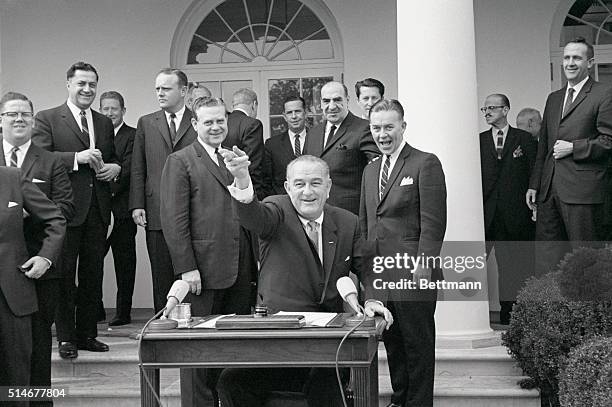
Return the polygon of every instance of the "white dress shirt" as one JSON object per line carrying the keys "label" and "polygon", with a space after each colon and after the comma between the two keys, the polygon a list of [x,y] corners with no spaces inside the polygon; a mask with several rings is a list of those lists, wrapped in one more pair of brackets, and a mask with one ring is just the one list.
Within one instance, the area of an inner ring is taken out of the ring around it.
{"label": "white dress shirt", "polygon": [[[307,134],[306,129],[305,127],[299,134],[300,144],[300,153],[303,153],[303,151]],[[295,139],[296,133],[289,129],[288,132],[290,142],[292,147],[292,151],[295,152]]]}
{"label": "white dress shirt", "polygon": [[580,82],[574,86],[570,86],[569,83],[567,84],[563,105],[561,106],[565,107],[567,102],[568,92],[568,91],[570,87],[574,89],[574,91],[572,101],[573,102],[589,78],[589,76],[585,78]]}
{"label": "white dress shirt", "polygon": [[[388,173],[389,178],[400,154],[406,144],[405,140],[403,140],[400,145],[390,156],[390,163]],[[379,186],[381,181],[384,165],[384,160],[386,159],[386,155],[384,154],[380,157],[381,163],[381,164],[378,181],[379,181]],[[388,188],[389,186],[385,187]]]}
{"label": "white dress shirt", "polygon": [[[26,154],[31,144],[31,140],[29,140],[22,145],[18,147],[20,149],[16,152],[17,156],[17,168],[21,168]],[[11,149],[12,150],[14,146],[9,143],[4,139],[2,141],[3,145],[5,165],[10,167],[10,161],[12,153]]]}
{"label": "white dress shirt", "polygon": [[494,127],[491,127],[492,135],[495,148],[497,148],[497,142],[498,132],[501,130],[503,133],[503,141],[502,148],[505,144],[505,140],[507,139],[507,135],[509,130],[509,124],[506,124],[505,128],[498,129]]}

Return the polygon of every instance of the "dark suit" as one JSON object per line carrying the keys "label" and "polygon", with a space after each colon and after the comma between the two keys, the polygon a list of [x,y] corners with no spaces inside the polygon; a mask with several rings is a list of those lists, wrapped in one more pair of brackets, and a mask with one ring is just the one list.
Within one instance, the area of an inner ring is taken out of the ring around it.
{"label": "dark suit", "polygon": [[[324,216],[322,225],[323,265],[309,240],[289,196],[269,196],[261,203],[255,199],[251,204],[237,204],[241,224],[259,236],[261,266],[258,290],[260,302],[266,305],[271,312],[284,311],[307,312],[311,311],[334,312],[343,312],[343,301],[336,288],[336,280],[352,271],[361,274],[360,236],[357,217],[348,211],[328,205],[324,206]],[[270,391],[285,388],[300,390],[306,384],[306,392],[310,405],[321,406],[325,405],[342,406],[333,369],[317,369],[311,373],[310,369],[225,369],[220,382],[220,395],[223,405],[244,407],[261,406]]]}
{"label": "dark suit", "polygon": [[482,183],[484,210],[485,238],[487,242],[487,254],[494,245],[499,273],[499,290],[502,303],[515,301],[516,295],[526,278],[533,274],[533,265],[535,224],[531,219],[532,213],[525,201],[525,197],[534,163],[538,144],[529,133],[509,126],[503,148],[502,158],[498,159],[491,129],[480,134],[480,150]]}
{"label": "dark suit", "polygon": [[[541,129],[535,166],[530,182],[530,188],[537,190],[538,213],[536,225],[536,240],[540,241],[538,245],[538,258],[541,251],[545,258],[538,260],[538,270],[543,272],[557,265],[565,253],[575,246],[581,246],[580,241],[596,241],[602,238],[603,232],[600,228],[607,180],[609,176],[607,167],[612,147],[612,86],[593,81],[590,77],[575,98],[572,104],[562,117],[566,88],[561,89],[550,94],[546,102]],[[557,160],[552,157],[554,143],[558,140],[563,140],[573,143],[573,154]]]}
{"label": "dark suit", "polygon": [[[287,166],[292,160],[296,158],[292,145],[290,141],[288,131],[281,134],[273,136],[266,141],[264,147],[263,172],[266,196],[273,195],[281,195],[286,194],[284,183],[286,179],[286,170]],[[302,144],[306,141],[300,137]]]}
{"label": "dark suit", "polygon": [[[435,155],[418,150],[406,144],[400,153],[391,172],[383,196],[379,198],[379,175],[383,158],[375,160],[365,168],[361,193],[360,224],[364,239],[377,243],[379,256],[393,256],[397,253],[407,253],[411,255],[439,256],[446,227],[446,191],[444,174],[440,163]],[[393,314],[395,322],[390,329],[384,333],[383,338],[387,350],[393,393],[391,401],[402,406],[431,406],[433,402],[434,365],[435,357],[435,325],[434,318],[436,294],[435,290],[417,294],[412,290],[403,290],[401,297],[395,291],[388,295],[388,307]],[[441,270],[433,269],[432,280],[442,279]]]}
{"label": "dark suit", "polygon": [[112,248],[117,286],[116,307],[116,317],[122,319],[129,319],[131,315],[132,299],[134,287],[136,267],[136,247],[135,238],[138,226],[133,222],[129,208],[129,200],[131,165],[131,159],[136,129],[123,123],[114,138],[114,142],[116,154],[122,168],[119,178],[111,182],[112,208],[114,219],[113,229],[106,242],[106,251]]}
{"label": "dark suit", "polygon": [[222,145],[230,150],[234,145],[246,152],[251,163],[249,167],[249,172],[256,192],[259,198],[263,199],[265,193],[265,189],[262,164],[264,156],[263,126],[260,120],[251,117],[239,110],[235,110],[228,114],[228,121],[227,119],[228,131],[227,136]]}
{"label": "dark suit", "polygon": [[330,168],[330,176],[332,180],[332,186],[329,198],[327,202],[331,205],[337,206],[358,214],[360,205],[360,189],[363,170],[368,162],[380,154],[371,135],[368,122],[348,112],[346,117],[327,142],[324,149],[323,145],[326,126],[326,122],[321,123],[310,130],[308,135],[303,153],[319,157],[326,161]]}
{"label": "dark suit", "polygon": [[21,176],[21,171],[14,168],[0,167],[0,245],[0,323],[0,366],[0,386],[27,386],[30,381],[30,361],[32,349],[32,337],[31,316],[38,308],[35,284],[18,269],[29,257],[24,234],[23,208],[29,213],[32,222],[43,227],[45,235],[36,254],[46,258],[55,264],[59,257],[65,233],[66,222],[57,206],[50,201],[34,184]]}
{"label": "dark suit", "polygon": [[[231,176],[225,167],[221,167],[214,162],[197,139],[192,145],[169,156],[162,172],[161,207],[161,223],[177,278],[187,271],[199,270],[202,283],[202,295],[189,294],[185,301],[191,303],[192,315],[225,314],[229,313],[250,314],[251,281],[256,281],[256,264],[249,233],[239,225],[236,213],[235,204],[226,186],[231,184]],[[215,389],[218,372],[204,369],[182,369],[181,374],[182,405],[212,406],[216,393]]]}
{"label": "dark suit", "polygon": [[[38,311],[32,315],[32,351],[30,384],[34,386],[51,386],[51,360],[52,338],[51,327],[54,321],[55,312],[59,299],[61,280],[61,266],[54,263],[45,274],[35,281],[38,303]],[[35,185],[52,201],[57,205],[66,220],[70,221],[74,215],[75,210],[71,184],[64,166],[60,159],[49,152],[31,143],[21,166],[22,177]],[[45,235],[45,228],[29,217],[24,219],[24,232],[29,255],[34,256],[40,251]],[[33,402],[32,405],[51,405],[51,403]],[[0,158],[4,153],[2,143],[0,143]],[[0,165],[4,165],[3,160]]]}
{"label": "dark suit", "polygon": [[[61,263],[64,280],[61,288],[60,301],[56,315],[56,322],[58,341],[73,341],[97,337],[97,311],[102,298],[102,286],[106,233],[110,222],[111,196],[109,183],[97,180],[95,173],[88,164],[78,164],[78,170],[74,171],[75,154],[90,147],[89,137],[82,132],[67,104],[65,103],[57,107],[39,112],[36,116],[36,124],[32,138],[33,143],[52,152],[61,159],[68,172],[72,187],[75,207],[75,215],[69,223],[63,250]],[[108,163],[117,163],[113,141],[113,126],[111,120],[91,109],[96,149],[101,150],[103,162]],[[75,286],[77,258],[79,286]]]}
{"label": "dark suit", "polygon": [[137,208],[145,209],[147,222],[146,233],[147,248],[150,260],[152,276],[154,306],[156,313],[165,306],[167,293],[171,287],[174,280],[174,273],[170,256],[163,234],[160,217],[160,184],[162,171],[167,158],[172,152],[178,151],[191,144],[195,140],[197,135],[191,124],[192,112],[186,108],[175,139],[171,139],[169,127],[164,111],[162,110],[143,116],[139,119],[135,136],[132,157],[129,206],[130,211]]}

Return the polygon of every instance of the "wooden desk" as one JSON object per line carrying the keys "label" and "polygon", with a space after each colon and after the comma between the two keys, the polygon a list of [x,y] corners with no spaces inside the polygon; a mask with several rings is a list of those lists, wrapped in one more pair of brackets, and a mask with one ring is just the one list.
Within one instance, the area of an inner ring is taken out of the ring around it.
{"label": "wooden desk", "polygon": [[[156,403],[153,393],[145,381],[144,376],[148,377],[158,395],[159,393],[160,377],[159,368],[185,368],[202,367],[215,368],[238,367],[248,368],[267,367],[334,367],[337,347],[349,328],[316,328],[257,330],[242,330],[222,331],[210,329],[178,329],[166,331],[146,331],[141,342],[141,355],[143,367],[141,374],[141,406],[146,407],[155,407]],[[339,357],[340,367],[351,367],[354,381],[354,407],[378,407],[378,338],[384,328],[384,320],[378,317],[376,328],[355,331],[343,344]]]}

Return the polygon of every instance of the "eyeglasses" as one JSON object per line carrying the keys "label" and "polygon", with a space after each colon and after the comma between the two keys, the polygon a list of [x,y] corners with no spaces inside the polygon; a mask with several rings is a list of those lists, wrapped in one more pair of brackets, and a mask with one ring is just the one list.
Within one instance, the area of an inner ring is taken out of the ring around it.
{"label": "eyeglasses", "polygon": [[23,120],[30,120],[32,119],[34,114],[31,112],[5,112],[0,114],[0,116],[6,117],[12,120],[16,120],[20,115]]}
{"label": "eyeglasses", "polygon": [[494,110],[506,107],[507,106],[484,106],[486,107],[481,107],[480,110],[483,113],[491,112]]}

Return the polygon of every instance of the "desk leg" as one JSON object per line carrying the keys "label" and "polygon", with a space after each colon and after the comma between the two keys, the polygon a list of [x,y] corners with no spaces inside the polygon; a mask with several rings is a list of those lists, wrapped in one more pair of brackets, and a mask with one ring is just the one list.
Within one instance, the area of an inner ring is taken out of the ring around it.
{"label": "desk leg", "polygon": [[[159,407],[155,396],[156,393],[161,399],[160,390],[160,373],[159,369],[155,368],[142,368],[140,372],[141,405],[143,407]],[[151,388],[145,379],[146,376],[153,388]]]}
{"label": "desk leg", "polygon": [[376,352],[369,367],[365,368],[353,368],[354,386],[354,407],[378,407],[378,358]]}

